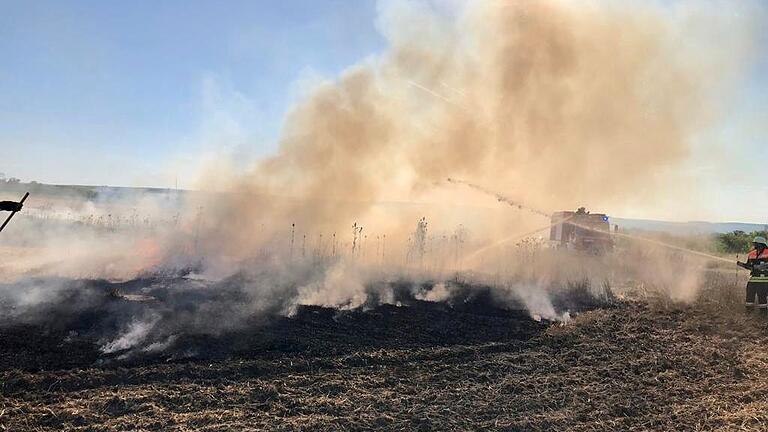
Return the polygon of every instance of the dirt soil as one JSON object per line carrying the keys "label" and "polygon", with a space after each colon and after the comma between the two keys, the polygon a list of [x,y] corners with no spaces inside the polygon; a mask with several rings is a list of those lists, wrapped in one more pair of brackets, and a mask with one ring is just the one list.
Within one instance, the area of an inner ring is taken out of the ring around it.
{"label": "dirt soil", "polygon": [[418,302],[405,306],[385,305],[366,310],[344,312],[316,307],[302,308],[294,317],[276,319],[228,334],[190,337],[176,345],[190,350],[185,358],[182,351],[130,359],[105,358],[93,341],[77,340],[64,328],[45,328],[29,324],[0,330],[0,430],[179,430],[406,430],[764,430],[768,425],[768,341],[765,321],[729,308],[665,305],[625,300],[580,314],[566,325],[534,321],[521,311],[493,309],[479,304],[452,305]]}

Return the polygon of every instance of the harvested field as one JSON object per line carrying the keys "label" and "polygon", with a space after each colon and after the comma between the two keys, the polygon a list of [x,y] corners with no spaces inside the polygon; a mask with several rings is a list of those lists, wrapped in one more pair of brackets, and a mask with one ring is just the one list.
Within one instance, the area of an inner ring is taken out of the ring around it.
{"label": "harvested field", "polygon": [[626,299],[580,314],[566,325],[534,322],[522,312],[492,308],[478,298],[457,305],[413,301],[406,306],[383,305],[366,310],[342,312],[318,307],[303,307],[292,318],[277,318],[243,331],[180,341],[175,346],[197,347],[199,354],[189,358],[168,355],[106,361],[96,345],[85,340],[73,341],[62,330],[26,325],[3,329],[0,379],[0,428],[7,430],[574,430],[762,430],[768,423],[768,386],[760,378],[768,366],[766,323],[758,317],[748,316],[733,308],[697,303],[689,307]]}

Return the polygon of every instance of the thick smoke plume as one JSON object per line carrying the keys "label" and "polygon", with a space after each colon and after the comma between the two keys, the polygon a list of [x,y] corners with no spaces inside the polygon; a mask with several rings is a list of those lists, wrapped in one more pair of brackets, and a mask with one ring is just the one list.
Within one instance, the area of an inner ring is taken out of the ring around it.
{"label": "thick smoke plume", "polygon": [[[294,108],[286,120],[278,155],[259,162],[247,176],[233,179],[233,192],[213,219],[220,222],[205,239],[213,252],[244,257],[275,236],[285,236],[291,222],[305,232],[344,235],[355,221],[382,231],[400,231],[402,242],[415,217],[395,217],[373,205],[383,201],[421,201],[443,203],[477,203],[480,199],[455,194],[443,180],[452,176],[488,186],[546,211],[574,208],[583,203],[608,206],[649,198],[681,186],[673,171],[689,152],[695,133],[713,124],[720,93],[743,66],[743,55],[750,41],[749,22],[728,22],[730,46],[709,47],[706,62],[695,49],[707,41],[696,30],[715,16],[704,9],[692,14],[684,5],[672,8],[625,2],[578,2],[543,0],[467,2],[456,16],[405,2],[386,2],[381,10],[380,24],[391,46],[385,53],[350,68],[337,79],[322,84]],[[486,231],[516,229],[507,223],[484,225]]]}

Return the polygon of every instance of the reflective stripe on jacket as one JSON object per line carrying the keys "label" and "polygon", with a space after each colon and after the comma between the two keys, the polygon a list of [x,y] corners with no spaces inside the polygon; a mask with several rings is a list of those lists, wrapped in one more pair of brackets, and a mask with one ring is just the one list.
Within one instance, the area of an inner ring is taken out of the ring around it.
{"label": "reflective stripe on jacket", "polygon": [[768,248],[764,248],[758,255],[757,249],[752,249],[748,254],[747,264],[752,268],[750,282],[763,283],[768,283],[768,265],[764,266],[767,268],[761,268],[761,264],[768,263]]}

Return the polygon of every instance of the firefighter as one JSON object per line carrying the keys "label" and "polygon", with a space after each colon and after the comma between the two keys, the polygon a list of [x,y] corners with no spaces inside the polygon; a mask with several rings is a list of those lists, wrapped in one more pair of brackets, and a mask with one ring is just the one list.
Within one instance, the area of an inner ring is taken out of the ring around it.
{"label": "firefighter", "polygon": [[747,262],[742,262],[736,261],[738,265],[751,271],[751,276],[746,287],[746,298],[745,307],[750,311],[755,305],[755,297],[757,297],[757,307],[760,313],[764,314],[768,313],[768,242],[765,237],[758,236],[753,239],[753,249],[749,252]]}
{"label": "firefighter", "polygon": [[23,204],[19,202],[11,201],[0,201],[0,211],[4,211],[17,212],[22,210]]}

